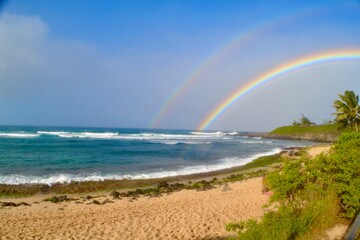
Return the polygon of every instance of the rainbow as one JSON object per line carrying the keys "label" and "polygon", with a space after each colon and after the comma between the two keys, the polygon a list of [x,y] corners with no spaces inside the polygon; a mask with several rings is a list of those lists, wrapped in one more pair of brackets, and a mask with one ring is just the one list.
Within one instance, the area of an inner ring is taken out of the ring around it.
{"label": "rainbow", "polygon": [[253,91],[266,83],[270,81],[278,78],[292,72],[306,68],[311,66],[329,63],[344,61],[360,61],[360,49],[353,49],[349,50],[339,50],[331,52],[320,53],[304,57],[278,67],[265,73],[258,77],[250,81],[233,92],[227,97],[207,115],[199,125],[197,129],[200,131],[205,130],[211,124],[223,113],[228,109],[238,100],[245,95]]}
{"label": "rainbow", "polygon": [[261,35],[283,24],[289,24],[289,22],[311,15],[317,15],[321,12],[327,11],[338,10],[340,4],[332,6],[317,6],[317,9],[311,8],[304,9],[299,12],[298,8],[296,13],[292,12],[288,12],[286,16],[277,17],[276,19],[266,19],[255,26],[246,30],[227,41],[214,51],[207,56],[190,71],[174,88],[163,102],[161,106],[150,121],[149,128],[156,128],[168,112],[173,108],[179,98],[193,86],[207,70],[211,69],[215,66],[230,54],[234,52],[234,50],[246,45],[247,43],[252,42]]}

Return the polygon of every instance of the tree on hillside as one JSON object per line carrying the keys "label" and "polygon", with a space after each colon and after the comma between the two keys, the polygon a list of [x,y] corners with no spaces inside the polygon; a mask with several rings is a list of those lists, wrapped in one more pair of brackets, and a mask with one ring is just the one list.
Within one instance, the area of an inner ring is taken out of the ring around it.
{"label": "tree on hillside", "polygon": [[293,126],[308,126],[315,125],[315,123],[310,121],[307,117],[304,116],[304,114],[302,114],[302,117],[301,117],[299,122],[295,121],[293,121]]}
{"label": "tree on hillside", "polygon": [[360,115],[359,96],[357,95],[352,91],[346,90],[344,94],[339,94],[339,100],[335,100],[334,102],[334,106],[336,109],[336,122],[340,123],[342,128],[348,128],[348,127],[353,129],[357,132],[359,132],[360,120]]}
{"label": "tree on hillside", "polygon": [[302,125],[302,126],[306,126],[315,125],[315,123],[310,121],[309,118],[305,117],[303,113],[301,119],[300,117],[300,121]]}

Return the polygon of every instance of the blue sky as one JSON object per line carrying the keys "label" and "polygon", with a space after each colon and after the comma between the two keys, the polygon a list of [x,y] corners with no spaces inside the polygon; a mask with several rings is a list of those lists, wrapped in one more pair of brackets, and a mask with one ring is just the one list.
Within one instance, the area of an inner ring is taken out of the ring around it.
{"label": "blue sky", "polygon": [[[0,124],[116,127],[147,127],[171,93],[195,67],[201,65],[208,56],[231,40],[245,33],[254,33],[253,39],[242,46],[236,47],[216,64],[201,74],[193,85],[177,100],[172,109],[161,118],[157,127],[170,128],[193,129],[223,99],[233,90],[255,77],[270,69],[307,54],[346,48],[360,49],[360,1],[219,1],[55,1],[13,1],[9,0],[2,6],[0,16],[0,76],[2,87],[0,91]],[[360,94],[360,63],[340,63],[305,70],[265,86],[239,101],[212,125],[211,129],[266,131],[278,126],[288,124],[304,114],[316,122],[332,118],[332,101],[346,89],[351,89]]]}

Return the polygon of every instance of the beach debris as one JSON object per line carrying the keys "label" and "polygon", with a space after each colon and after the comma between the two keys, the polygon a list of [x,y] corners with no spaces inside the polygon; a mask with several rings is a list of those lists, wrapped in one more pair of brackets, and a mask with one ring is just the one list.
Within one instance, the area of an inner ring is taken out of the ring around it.
{"label": "beach debris", "polygon": [[33,204],[39,204],[39,202],[38,201],[34,201]]}

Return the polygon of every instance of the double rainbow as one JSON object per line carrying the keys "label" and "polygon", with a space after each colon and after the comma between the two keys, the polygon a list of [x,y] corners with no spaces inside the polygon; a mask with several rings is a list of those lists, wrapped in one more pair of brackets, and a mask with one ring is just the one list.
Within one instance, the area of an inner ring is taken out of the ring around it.
{"label": "double rainbow", "polygon": [[210,126],[217,118],[234,104],[238,100],[245,95],[253,91],[269,81],[273,80],[292,72],[316,65],[338,62],[347,61],[360,61],[360,49],[351,49],[347,50],[339,50],[331,52],[320,53],[300,58],[269,71],[254,79],[250,81],[246,84],[240,87],[229,95],[204,118],[199,125],[197,129],[200,131],[204,130]]}
{"label": "double rainbow", "polygon": [[162,103],[158,110],[154,115],[149,124],[149,128],[154,128],[158,127],[163,119],[175,106],[178,100],[185,95],[186,92],[193,87],[198,80],[208,71],[225,59],[229,55],[233,53],[237,49],[244,48],[249,43],[253,42],[257,39],[261,38],[262,35],[280,26],[289,24],[290,22],[305,18],[314,15],[318,15],[321,13],[329,11],[337,10],[342,6],[349,6],[342,3],[328,6],[320,5],[310,5],[304,9],[296,9],[296,11],[286,13],[286,15],[276,16],[272,19],[265,19],[254,26],[236,35],[222,44],[219,48],[212,52],[207,56],[197,65],[179,82]]}

